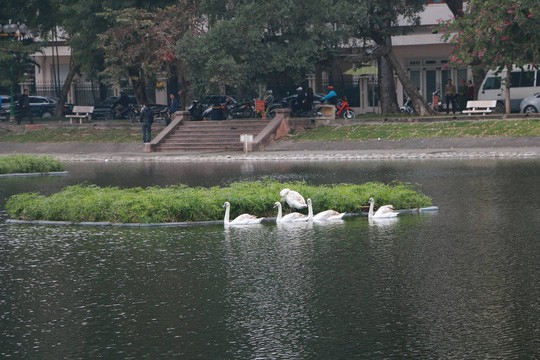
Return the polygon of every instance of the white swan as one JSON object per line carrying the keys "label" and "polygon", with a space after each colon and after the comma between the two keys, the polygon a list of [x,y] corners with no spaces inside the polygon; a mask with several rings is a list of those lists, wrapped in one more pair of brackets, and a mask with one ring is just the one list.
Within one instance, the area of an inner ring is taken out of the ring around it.
{"label": "white swan", "polygon": [[281,200],[283,200],[291,207],[297,209],[302,209],[307,208],[307,204],[303,196],[299,193],[293,190],[287,189],[289,188],[285,188],[280,191]]}
{"label": "white swan", "polygon": [[296,212],[290,213],[284,216],[283,217],[282,210],[282,206],[280,202],[275,202],[274,207],[274,208],[278,207],[278,212],[276,220],[277,223],[292,222],[305,222],[309,221],[312,217],[313,216],[312,209],[310,212],[308,209],[308,214],[307,216],[303,214]]}
{"label": "white swan", "polygon": [[[313,221],[337,221],[342,220],[342,219],[345,214],[346,213],[340,213],[332,209],[320,212],[313,216]],[[308,199],[308,207],[311,211],[313,214],[313,210],[309,208],[312,206],[311,201],[311,199]]]}
{"label": "white swan", "polygon": [[374,206],[374,200],[373,198],[369,198],[370,208],[369,207],[368,218],[378,219],[376,218],[390,218],[397,217],[399,213],[399,212],[395,211],[393,206],[391,205],[384,205],[379,207],[377,211],[373,214]]}
{"label": "white swan", "polygon": [[259,224],[264,219],[262,218],[257,218],[256,216],[248,214],[242,214],[237,217],[233,220],[229,222],[230,210],[230,204],[229,202],[225,202],[223,206],[225,209],[224,225],[240,225]]}

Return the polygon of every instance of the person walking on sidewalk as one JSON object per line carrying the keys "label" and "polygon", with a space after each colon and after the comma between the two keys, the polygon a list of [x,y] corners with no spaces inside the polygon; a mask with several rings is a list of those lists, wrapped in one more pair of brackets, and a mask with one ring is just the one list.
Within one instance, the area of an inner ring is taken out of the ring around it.
{"label": "person walking on sidewalk", "polygon": [[148,104],[143,104],[141,111],[140,120],[141,124],[142,122],[142,127],[143,143],[150,143],[151,139],[151,127],[154,121],[154,115],[152,109],[151,109],[146,105]]}

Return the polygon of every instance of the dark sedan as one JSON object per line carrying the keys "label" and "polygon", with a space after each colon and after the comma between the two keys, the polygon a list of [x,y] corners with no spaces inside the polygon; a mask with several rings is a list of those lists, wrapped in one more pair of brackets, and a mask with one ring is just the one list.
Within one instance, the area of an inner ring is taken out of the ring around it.
{"label": "dark sedan", "polygon": [[[49,118],[53,116],[58,102],[57,100],[46,96],[29,96],[30,109],[30,113],[33,118]],[[8,96],[2,96],[2,114],[0,114],[0,119],[1,117],[3,121],[7,113],[8,116],[10,111],[9,107],[12,99]],[[63,111],[63,115],[70,113],[72,108],[72,104],[65,104]],[[15,115],[19,113],[18,101],[16,100],[14,105]]]}
{"label": "dark sedan", "polygon": [[[58,102],[57,100],[49,97],[43,96],[29,96],[30,106],[30,110],[32,117],[39,118],[49,118],[53,116]],[[63,111],[63,115],[70,112],[70,104],[66,104]]]}

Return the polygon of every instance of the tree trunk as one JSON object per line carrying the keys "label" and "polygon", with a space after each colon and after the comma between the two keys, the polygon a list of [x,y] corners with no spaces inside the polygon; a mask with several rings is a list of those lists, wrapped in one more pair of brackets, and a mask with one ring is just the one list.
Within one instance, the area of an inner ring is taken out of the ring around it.
{"label": "tree trunk", "polygon": [[399,62],[395,56],[393,52],[390,46],[386,55],[391,63],[398,77],[404,88],[406,93],[411,99],[415,108],[419,115],[426,115],[428,114],[433,115],[437,113],[433,108],[428,105],[418,90],[412,82]]}
{"label": "tree trunk", "polygon": [[70,67],[69,72],[63,85],[63,87],[60,95],[59,100],[55,108],[54,116],[58,118],[62,117],[63,111],[66,101],[68,93],[71,87],[72,82],[75,75],[80,69],[80,64],[75,64],[71,56]]}
{"label": "tree trunk", "polygon": [[381,103],[381,113],[386,114],[399,113],[399,108],[397,100],[396,89],[392,64],[386,56],[381,56],[377,59],[378,65],[378,80],[381,91],[380,95]]}
{"label": "tree trunk", "polygon": [[506,74],[504,82],[505,82],[505,112],[506,114],[510,114],[511,110],[510,105],[511,82],[511,78],[512,64],[508,64],[507,66],[506,64]]}
{"label": "tree trunk", "polygon": [[128,72],[131,83],[134,90],[135,96],[139,104],[148,103],[148,101],[145,90],[145,83],[143,71],[139,69],[135,68],[128,68]]}

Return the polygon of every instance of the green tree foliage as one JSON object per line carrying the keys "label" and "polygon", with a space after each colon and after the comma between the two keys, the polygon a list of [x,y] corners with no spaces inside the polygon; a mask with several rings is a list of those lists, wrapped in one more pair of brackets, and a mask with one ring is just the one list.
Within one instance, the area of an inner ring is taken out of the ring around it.
{"label": "green tree foliage", "polygon": [[[28,27],[29,33],[33,36],[39,36],[42,32],[51,28],[55,22],[56,17],[54,15],[56,8],[54,3],[48,0],[23,2],[14,0],[3,0],[0,13],[0,25],[6,25],[10,22],[24,24]],[[33,72],[34,62],[31,55],[39,50],[40,46],[36,44],[30,39],[21,42],[14,38],[2,38],[0,41],[0,86],[9,87],[12,85],[16,85],[24,79],[24,73]]]}
{"label": "green tree foliage", "polygon": [[176,54],[185,60],[188,67],[193,92],[198,95],[210,92],[222,92],[225,86],[234,87],[248,86],[255,89],[258,84],[265,84],[269,79],[277,77],[288,77],[296,81],[302,81],[308,73],[313,72],[316,63],[336,52],[339,37],[335,27],[331,25],[338,19],[334,17],[335,12],[324,11],[331,8],[331,2],[326,0],[318,0],[307,2],[277,1],[254,2],[250,1],[222,2],[214,1],[202,1],[201,11],[212,11],[200,17],[209,19],[207,31],[203,34],[192,34],[180,40]]}
{"label": "green tree foliage", "polygon": [[99,36],[105,57],[105,68],[103,72],[110,80],[120,81],[124,78],[129,78],[135,90],[138,101],[147,101],[144,92],[144,86],[147,81],[155,81],[157,75],[166,70],[169,65],[178,61],[174,54],[174,47],[177,40],[187,32],[197,32],[197,25],[192,20],[194,5],[187,1],[180,1],[175,5],[160,9],[146,10],[139,8],[130,8],[105,12],[104,16],[112,22],[113,26]]}
{"label": "green tree foliage", "polygon": [[[442,24],[442,28],[445,32],[444,38],[454,46],[451,61],[458,64],[472,64],[486,68],[501,70],[505,68],[511,70],[513,64],[521,67],[529,65],[536,66],[540,63],[540,49],[538,45],[540,41],[540,3],[536,1],[492,0],[470,0],[464,15],[454,20]],[[510,82],[507,77],[506,111],[509,112]]]}

